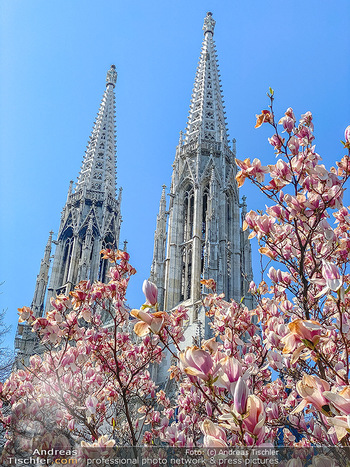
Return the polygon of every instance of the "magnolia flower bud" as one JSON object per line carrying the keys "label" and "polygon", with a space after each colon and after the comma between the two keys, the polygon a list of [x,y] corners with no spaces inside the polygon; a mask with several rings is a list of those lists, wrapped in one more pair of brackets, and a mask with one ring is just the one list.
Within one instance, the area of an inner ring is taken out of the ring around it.
{"label": "magnolia flower bud", "polygon": [[345,129],[344,138],[345,136],[345,141],[346,143],[350,143],[350,125]]}
{"label": "magnolia flower bud", "polygon": [[268,138],[269,143],[277,150],[280,150],[281,147],[284,143],[285,139],[276,134],[275,134],[270,138]]}
{"label": "magnolia flower bud", "polygon": [[251,281],[249,287],[249,292],[253,294],[256,294],[257,292],[257,287],[254,281]]}
{"label": "magnolia flower bud", "polygon": [[142,290],[145,296],[148,303],[153,306],[157,303],[158,291],[157,286],[153,283],[147,280],[144,280]]}
{"label": "magnolia flower bud", "polygon": [[300,144],[298,138],[294,136],[291,136],[288,142],[288,147],[293,155],[299,154],[298,153]]}
{"label": "magnolia flower bud", "polygon": [[236,411],[240,414],[244,414],[246,412],[246,408],[248,396],[249,394],[249,390],[247,385],[242,378],[243,377],[239,377],[239,378],[236,385],[234,393],[234,407]]}

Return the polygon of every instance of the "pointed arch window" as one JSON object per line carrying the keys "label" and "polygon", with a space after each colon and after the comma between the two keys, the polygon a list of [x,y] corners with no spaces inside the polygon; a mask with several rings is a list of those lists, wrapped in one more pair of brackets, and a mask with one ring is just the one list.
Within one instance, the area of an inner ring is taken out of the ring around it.
{"label": "pointed arch window", "polygon": [[208,209],[209,191],[209,184],[205,185],[205,186],[203,190],[202,207],[202,240],[205,240],[207,231],[207,213]]}
{"label": "pointed arch window", "polygon": [[206,253],[208,228],[208,214],[209,190],[209,186],[210,185],[206,184],[203,190],[202,205],[202,237],[201,260],[201,278],[204,278],[204,274],[206,267]]}
{"label": "pointed arch window", "polygon": [[182,250],[181,285],[181,290],[180,295],[181,301],[189,299],[191,295],[191,286],[192,264],[192,244],[194,215],[194,190],[192,185],[188,184],[184,191],[183,212],[183,241],[184,245]]}
{"label": "pointed arch window", "polygon": [[232,201],[233,197],[233,193],[227,193],[226,196],[226,214],[225,212],[226,221],[227,243],[227,252],[226,263],[227,279],[225,295],[229,298],[233,298],[231,296],[233,292],[232,281],[232,251],[233,231],[234,233],[233,226],[233,211],[232,213],[233,205]]}
{"label": "pointed arch window", "polygon": [[191,289],[192,267],[192,245],[190,244],[183,247],[182,256],[182,260],[181,283],[181,291],[180,300],[183,301],[189,299],[191,296]]}
{"label": "pointed arch window", "polygon": [[184,221],[183,226],[184,224],[183,240],[184,242],[188,241],[192,238],[193,234],[193,229],[194,207],[194,191],[192,186],[188,185],[186,189],[184,194],[183,217]]}
{"label": "pointed arch window", "polygon": [[74,240],[73,233],[71,228],[69,228],[66,233],[66,237],[64,241],[63,253],[61,265],[60,280],[60,286],[65,285],[68,280],[69,271],[71,266],[72,255]]}

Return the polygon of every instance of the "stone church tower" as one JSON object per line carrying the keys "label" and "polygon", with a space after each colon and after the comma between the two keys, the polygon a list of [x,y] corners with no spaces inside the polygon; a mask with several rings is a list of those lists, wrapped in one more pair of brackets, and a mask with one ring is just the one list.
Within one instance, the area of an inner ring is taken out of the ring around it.
{"label": "stone church tower", "polygon": [[[88,279],[107,282],[108,260],[102,260],[100,252],[102,248],[118,248],[121,220],[121,188],[116,199],[115,100],[114,90],[117,78],[117,73],[113,64],[107,73],[106,82],[106,87],[94,126],[89,140],[76,185],[73,191],[73,181],[70,182],[66,203],[63,209],[56,241],[52,241],[53,232],[50,233],[37,278],[34,296],[31,307],[37,317],[41,317],[50,307],[50,298],[62,293],[68,294],[79,281]],[[17,361],[33,354],[36,342],[30,329],[25,325],[19,325],[15,342],[15,346],[18,350]],[[49,282],[49,274],[52,242],[55,245],[51,275]]]}
{"label": "stone church tower", "polygon": [[204,311],[201,306],[201,295],[209,291],[200,284],[201,279],[215,279],[218,293],[224,293],[227,300],[233,298],[239,302],[244,295],[247,306],[252,306],[252,298],[247,292],[252,275],[250,243],[241,228],[242,217],[246,214],[245,198],[240,204],[237,184],[235,178],[237,171],[235,163],[235,139],[230,149],[215,44],[213,39],[215,23],[212,13],[208,12],[203,25],[204,37],[195,79],[186,131],[184,135],[180,132],[180,139],[176,150],[169,196],[170,200],[167,210],[166,191],[164,185],[161,197],[154,242],[154,253],[150,279],[158,286],[161,309],[170,310],[180,304],[186,306],[190,311],[190,318],[185,334],[185,345],[192,345],[193,337],[202,338],[209,337],[209,332]]}

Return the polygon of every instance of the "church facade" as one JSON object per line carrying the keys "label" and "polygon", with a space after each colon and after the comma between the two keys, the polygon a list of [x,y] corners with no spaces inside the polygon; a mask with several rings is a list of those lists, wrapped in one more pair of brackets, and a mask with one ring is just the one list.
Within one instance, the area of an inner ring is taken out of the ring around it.
{"label": "church facade", "polygon": [[[208,292],[201,283],[202,279],[214,279],[217,284],[217,292],[239,301],[243,296],[248,307],[252,305],[252,299],[247,293],[252,274],[250,243],[241,227],[242,219],[246,212],[245,200],[240,201],[235,176],[237,171],[235,163],[235,140],[229,141],[215,45],[213,38],[215,22],[210,11],[205,17],[203,29],[204,35],[198,68],[196,73],[186,132],[182,133],[176,150],[168,203],[165,185],[162,191],[154,241],[154,251],[150,278],[158,287],[160,308],[168,311],[181,304],[188,308],[190,319],[186,326],[186,345],[192,345],[193,337],[207,337],[209,332],[201,300],[203,294]],[[115,131],[115,101],[114,90],[118,76],[113,64],[107,74],[105,91],[89,141],[76,186],[70,183],[66,202],[61,215],[59,230],[55,242],[51,231],[47,243],[37,279],[33,301],[31,306],[36,316],[43,316],[50,307],[50,299],[61,293],[68,294],[80,280],[93,280],[107,281],[108,264],[101,258],[100,251],[104,248],[118,248],[121,222],[121,188],[117,196],[116,178]],[[17,361],[23,361],[35,352],[36,341],[28,326],[20,324],[16,335]],[[55,247],[52,261],[52,243]]]}

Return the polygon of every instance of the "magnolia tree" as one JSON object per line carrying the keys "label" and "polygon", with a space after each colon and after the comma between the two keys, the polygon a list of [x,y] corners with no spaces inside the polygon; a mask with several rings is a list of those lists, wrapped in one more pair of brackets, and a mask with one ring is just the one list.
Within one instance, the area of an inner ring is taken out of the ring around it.
{"label": "magnolia tree", "polygon": [[[112,261],[109,284],[80,282],[68,298],[62,294],[52,301],[52,310],[44,317],[35,317],[28,307],[20,309],[20,321],[25,321],[38,336],[45,352],[31,357],[26,367],[13,373],[1,388],[1,400],[12,407],[11,416],[0,416],[8,437],[2,460],[18,452],[47,452],[48,448],[69,453],[72,448],[153,445],[188,447],[274,446],[277,438],[283,446],[350,446],[350,390],[349,379],[350,325],[350,277],[346,271],[350,247],[350,213],[342,203],[345,183],[350,175],[349,154],[328,171],[320,162],[321,158],[315,151],[311,112],[303,114],[298,124],[291,108],[276,122],[273,109],[273,93],[270,89],[270,106],[257,117],[256,128],[265,123],[272,127],[273,134],[269,140],[279,158],[275,164],[264,167],[258,159],[239,161],[238,186],[248,179],[270,200],[265,214],[249,211],[242,229],[251,229],[250,238],[257,237],[261,253],[272,263],[267,275],[270,285],[263,280],[258,284],[251,283],[249,292],[255,295],[256,308],[250,311],[244,304],[225,300],[223,294],[216,294],[214,280],[201,281],[212,291],[202,299],[210,321],[213,338],[182,350],[184,323],[189,317],[182,306],[168,313],[158,308],[156,287],[146,280],[144,284],[146,303],[138,310],[128,310],[124,303],[128,281],[135,270],[128,264],[128,253],[103,250],[103,257]],[[166,353],[172,354],[173,365],[169,369],[173,397],[158,387],[152,376]],[[350,130],[349,126],[345,133],[344,149],[349,153]],[[335,216],[335,226],[329,219]]]}

